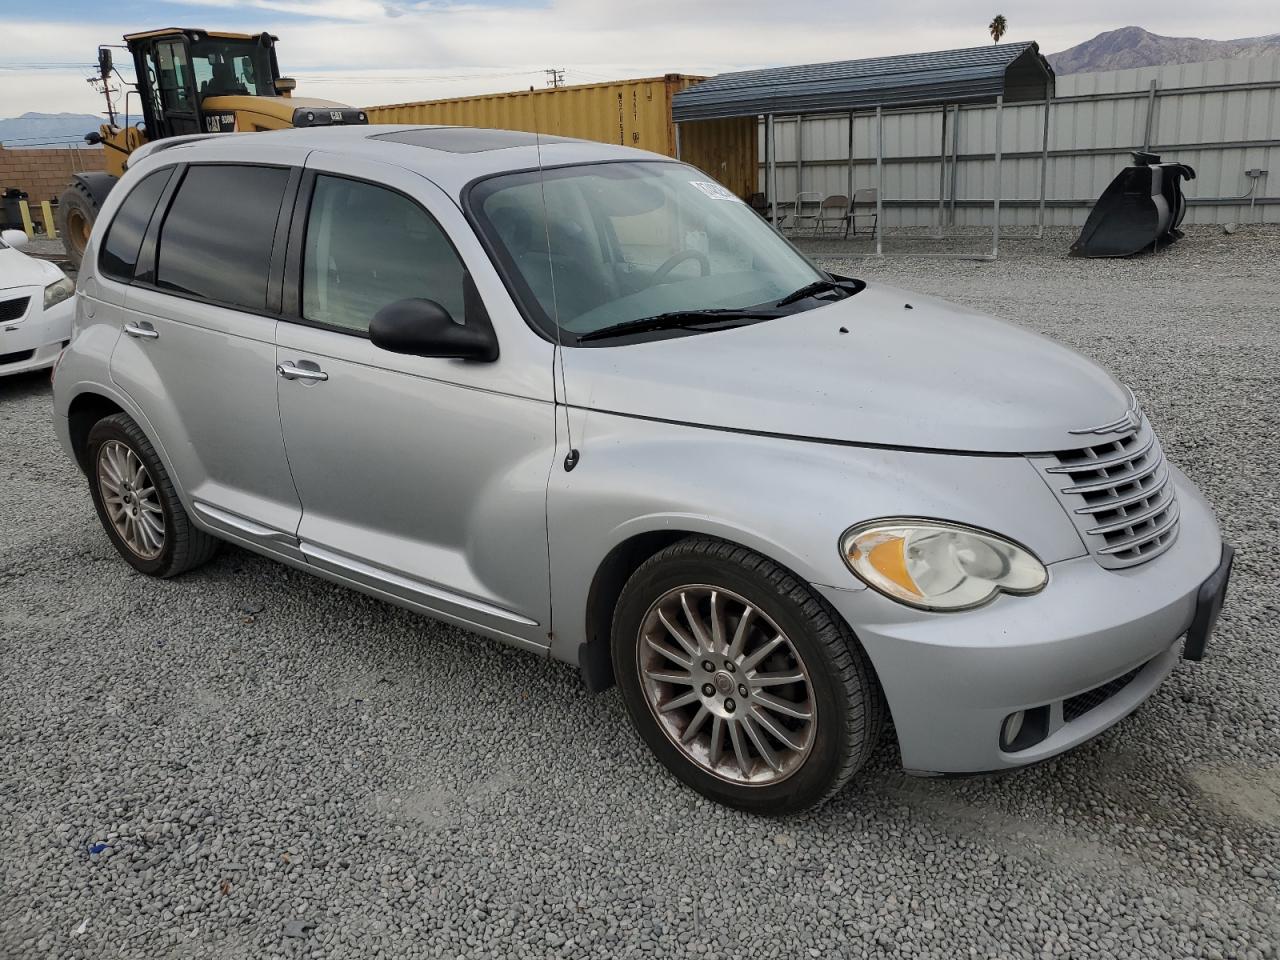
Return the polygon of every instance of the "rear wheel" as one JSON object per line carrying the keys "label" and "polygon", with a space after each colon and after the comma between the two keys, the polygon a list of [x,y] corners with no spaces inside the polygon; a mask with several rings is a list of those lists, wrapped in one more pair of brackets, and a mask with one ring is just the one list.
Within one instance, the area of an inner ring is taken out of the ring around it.
{"label": "rear wheel", "polygon": [[626,584],[616,612],[612,639],[614,664],[628,712],[636,728],[661,761],[681,780],[718,802],[758,813],[789,814],[820,804],[840,789],[866,761],[881,734],[884,710],[880,691],[864,652],[843,620],[791,573],[750,550],[720,541],[690,538],[665,549],[641,566]]}
{"label": "rear wheel", "polygon": [[216,551],[219,541],[193,525],[150,442],[130,416],[117,413],[96,423],[88,434],[88,458],[91,495],[101,523],[119,553],[138,571],[161,578],[173,577],[208,561]]}
{"label": "rear wheel", "polygon": [[89,192],[77,182],[62,193],[59,199],[56,217],[59,234],[63,240],[64,248],[72,269],[78,270],[91,234],[92,227],[99,211],[98,205]]}

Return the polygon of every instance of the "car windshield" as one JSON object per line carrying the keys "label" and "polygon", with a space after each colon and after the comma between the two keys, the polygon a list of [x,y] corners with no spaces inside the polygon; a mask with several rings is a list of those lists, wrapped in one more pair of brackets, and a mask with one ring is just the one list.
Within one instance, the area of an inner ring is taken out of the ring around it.
{"label": "car windshield", "polygon": [[197,93],[201,99],[212,96],[239,95],[274,96],[270,49],[255,41],[208,38],[191,43],[190,52]]}
{"label": "car windshield", "polygon": [[[556,322],[572,339],[625,323],[691,311],[726,310],[768,306],[826,277],[733,194],[697,170],[677,162],[639,162],[593,164],[501,175],[478,183],[469,197],[470,208],[507,269],[529,316],[554,336]],[[783,312],[807,309],[799,303]]]}

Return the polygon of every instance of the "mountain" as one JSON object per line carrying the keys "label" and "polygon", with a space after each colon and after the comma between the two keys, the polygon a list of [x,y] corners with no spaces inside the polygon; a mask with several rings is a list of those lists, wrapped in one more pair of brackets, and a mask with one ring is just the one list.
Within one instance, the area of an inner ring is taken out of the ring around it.
{"label": "mountain", "polygon": [[83,141],[84,134],[97,130],[102,121],[99,116],[67,113],[49,114],[29,112],[15,118],[0,119],[0,144],[7,149],[33,147],[88,146]]}
{"label": "mountain", "polygon": [[1058,53],[1048,54],[1047,58],[1058,75],[1158,65],[1266,55],[1280,55],[1280,33],[1267,36],[1221,41],[1208,39],[1167,37],[1154,34],[1134,25],[1100,34],[1092,39]]}

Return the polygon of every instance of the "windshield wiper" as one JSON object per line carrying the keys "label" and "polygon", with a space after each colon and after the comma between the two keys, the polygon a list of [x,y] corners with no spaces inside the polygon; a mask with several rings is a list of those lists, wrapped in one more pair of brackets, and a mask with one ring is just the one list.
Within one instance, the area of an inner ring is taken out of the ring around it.
{"label": "windshield wiper", "polygon": [[579,335],[578,342],[613,338],[627,335],[671,329],[695,329],[706,324],[726,321],[771,319],[779,315],[773,311],[756,309],[715,308],[705,309],[676,310],[648,317],[625,321]]}
{"label": "windshield wiper", "polygon": [[777,301],[773,306],[778,307],[787,306],[819,293],[831,291],[843,291],[847,296],[857,292],[859,288],[855,282],[830,279],[822,279],[808,284]]}

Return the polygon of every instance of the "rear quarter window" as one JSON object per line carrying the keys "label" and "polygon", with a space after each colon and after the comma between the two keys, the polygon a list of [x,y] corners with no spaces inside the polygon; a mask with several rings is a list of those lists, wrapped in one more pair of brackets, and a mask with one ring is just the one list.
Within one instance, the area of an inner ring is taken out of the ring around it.
{"label": "rear quarter window", "polygon": [[132,188],[109,225],[101,250],[98,263],[100,272],[111,278],[126,282],[133,280],[141,245],[156,206],[173,172],[173,167],[168,167],[148,175]]}
{"label": "rear quarter window", "polygon": [[275,228],[289,178],[288,169],[245,165],[193,165],[187,170],[162,225],[159,239],[156,280],[159,287],[202,299],[264,312]]}

